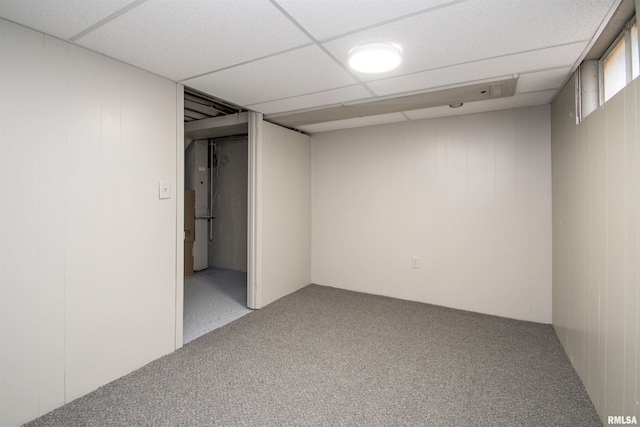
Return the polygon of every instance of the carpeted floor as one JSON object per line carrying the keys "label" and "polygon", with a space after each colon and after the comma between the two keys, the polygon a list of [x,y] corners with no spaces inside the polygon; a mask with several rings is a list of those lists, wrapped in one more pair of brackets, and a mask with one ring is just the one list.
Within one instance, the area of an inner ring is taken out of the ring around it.
{"label": "carpeted floor", "polygon": [[197,426],[214,425],[279,426],[283,425],[416,426],[595,426],[601,423],[580,381],[565,355],[551,326],[507,319],[314,285],[310,285],[260,310],[251,313],[186,345],[181,349],[52,412],[28,424],[32,426]]}

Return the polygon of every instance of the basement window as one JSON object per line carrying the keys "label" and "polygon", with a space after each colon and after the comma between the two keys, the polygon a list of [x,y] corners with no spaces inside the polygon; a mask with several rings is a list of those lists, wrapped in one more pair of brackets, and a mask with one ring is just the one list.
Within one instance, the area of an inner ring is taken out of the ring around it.
{"label": "basement window", "polygon": [[639,72],[638,49],[638,39],[637,24],[634,17],[625,27],[624,31],[619,35],[611,46],[605,53],[601,59],[601,81],[602,95],[601,104],[609,100],[617,93],[638,76]]}
{"label": "basement window", "polygon": [[637,22],[634,22],[632,26],[630,31],[631,37],[631,51],[632,61],[631,59],[632,67],[632,80],[636,78],[640,75],[640,57],[638,39],[638,27]]}
{"label": "basement window", "polygon": [[640,75],[639,44],[636,17],[634,16],[626,22],[617,36],[613,39],[608,48],[589,52],[588,58],[583,61],[576,73],[576,123],[580,122],[592,112],[596,110]]}
{"label": "basement window", "polygon": [[604,94],[604,103],[612,97],[626,86],[627,81],[625,49],[625,38],[621,38],[614,47],[602,61],[602,74]]}

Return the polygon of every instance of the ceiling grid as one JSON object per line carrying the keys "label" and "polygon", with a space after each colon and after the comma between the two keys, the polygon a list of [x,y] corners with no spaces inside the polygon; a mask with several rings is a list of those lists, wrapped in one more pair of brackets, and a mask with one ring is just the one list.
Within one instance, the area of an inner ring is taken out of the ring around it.
{"label": "ceiling grid", "polygon": [[[622,0],[277,0],[91,0],[0,0],[0,17],[92,50],[170,79],[229,105],[236,105],[235,111],[255,110],[277,122],[279,118],[303,114],[312,118],[295,128],[309,133],[366,125],[477,112],[549,103],[591,48]],[[463,107],[451,109],[443,97],[438,106],[429,101],[422,108],[416,103],[407,111],[380,110],[378,114],[330,120],[329,109],[369,105],[390,99],[467,88],[506,78],[517,79],[512,96],[487,99],[465,99]],[[356,72],[348,67],[348,52],[363,42],[394,42],[402,47],[402,64],[394,70],[375,75]],[[191,111],[187,120],[197,120],[214,112]]]}

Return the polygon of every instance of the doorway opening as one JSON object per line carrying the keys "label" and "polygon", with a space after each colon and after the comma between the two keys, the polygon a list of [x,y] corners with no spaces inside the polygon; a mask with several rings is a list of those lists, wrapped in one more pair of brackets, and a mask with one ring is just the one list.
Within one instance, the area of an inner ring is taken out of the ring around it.
{"label": "doorway opening", "polygon": [[[247,113],[238,108],[185,88],[185,203],[185,223],[193,217],[193,235],[190,242],[185,241],[184,309],[183,314],[183,344],[189,342],[250,312],[247,306],[247,271],[248,149],[248,136]],[[193,206],[187,206],[190,199]]]}

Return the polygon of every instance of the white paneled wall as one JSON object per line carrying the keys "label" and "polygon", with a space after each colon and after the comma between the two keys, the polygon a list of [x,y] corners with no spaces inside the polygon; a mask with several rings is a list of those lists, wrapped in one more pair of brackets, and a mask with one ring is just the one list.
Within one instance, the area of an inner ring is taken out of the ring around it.
{"label": "white paneled wall", "polygon": [[640,98],[640,88],[636,80],[583,120],[579,126],[575,124],[574,80],[571,79],[553,103],[552,112],[553,192],[553,325],[572,363],[582,380],[602,420],[606,423],[608,416],[640,416],[640,377],[638,369],[640,334],[639,321],[640,303],[638,283],[639,275],[639,179],[640,175],[638,102]]}
{"label": "white paneled wall", "polygon": [[[550,108],[542,106],[315,134],[312,139],[312,281],[319,284],[514,318],[551,323],[551,205]],[[412,257],[419,257],[419,268],[412,268]]]}
{"label": "white paneled wall", "polygon": [[217,192],[214,208],[215,219],[212,220],[213,230],[213,239],[209,244],[209,265],[211,266],[245,272],[247,271],[247,227],[248,155],[248,144],[247,137],[233,137],[218,140],[218,165],[214,170],[214,182]]}
{"label": "white paneled wall", "polygon": [[[175,349],[176,325],[176,221],[177,133],[176,84],[72,45],[0,20],[0,101],[0,233],[0,425],[12,426],[25,422],[133,370]],[[171,181],[173,198],[164,201],[158,198],[158,180]]]}
{"label": "white paneled wall", "polygon": [[266,305],[309,284],[311,273],[311,137],[267,122],[262,122],[262,137],[260,173],[261,184],[260,188],[261,236],[261,265],[262,295],[259,307]]}

